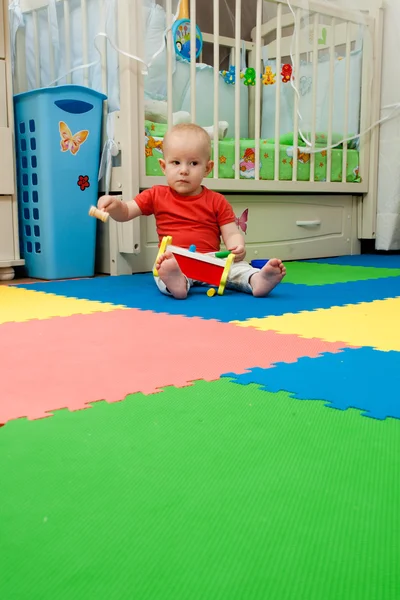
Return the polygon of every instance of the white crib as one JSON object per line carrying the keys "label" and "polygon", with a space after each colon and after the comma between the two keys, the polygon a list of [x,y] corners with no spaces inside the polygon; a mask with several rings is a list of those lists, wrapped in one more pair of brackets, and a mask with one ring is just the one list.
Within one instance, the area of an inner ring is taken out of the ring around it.
{"label": "white crib", "polygon": [[[108,46],[105,37],[96,37],[102,58],[98,65],[76,70],[59,81],[90,85],[109,95],[108,114],[104,128],[104,140],[114,139],[119,154],[112,159],[111,176],[100,181],[100,190],[120,194],[127,200],[143,189],[165,181],[157,171],[163,132],[173,121],[173,112],[187,109],[192,120],[204,126],[214,125],[213,143],[215,167],[207,186],[226,194],[238,216],[248,209],[247,247],[249,260],[277,255],[286,260],[359,253],[361,240],[375,237],[378,148],[378,128],[372,126],[380,117],[380,88],[382,21],[381,7],[371,12],[346,10],[311,0],[306,14],[300,0],[280,0],[254,0],[254,26],[250,40],[242,40],[240,22],[243,0],[235,1],[235,32],[233,37],[219,36],[219,0],[206,0],[213,8],[213,23],[209,23],[210,32],[202,31],[204,47],[212,48],[213,63],[219,67],[201,66],[202,56],[189,62],[176,61],[171,30],[173,20],[172,0],[165,0],[165,8],[155,8],[167,31],[164,49],[147,75],[142,73],[143,64],[129,57],[134,55],[147,61],[162,44],[162,29],[157,43],[150,49],[146,43],[149,0],[22,0],[19,4],[27,26],[16,29],[14,84],[15,92],[47,85],[79,64],[72,29],[79,19],[81,40],[80,64],[92,63],[97,55],[93,43],[93,33],[107,30],[110,39],[123,53],[118,54]],[[99,271],[116,274],[151,270],[157,248],[158,240],[153,219],[145,217],[132,222],[99,224]],[[158,85],[165,100],[166,124],[150,121],[145,96],[154,95]],[[230,64],[237,78],[234,85],[227,85],[219,68],[222,50],[230,50]],[[246,86],[235,65],[242,70],[252,68],[256,71],[255,85]],[[64,43],[56,56],[54,44],[54,18],[58,19]],[[218,139],[217,126],[219,120],[229,121],[229,139]],[[297,93],[281,73],[283,65],[291,65]],[[359,132],[367,132],[355,143],[331,147],[339,141]],[[196,0],[190,0],[191,30],[196,27]],[[309,154],[298,130],[304,132],[314,151]],[[267,86],[261,77],[267,67],[272,79]],[[184,81],[185,93],[180,94],[179,83]],[[97,32],[93,27],[94,10],[97,18]],[[193,36],[190,54],[195,55]]]}

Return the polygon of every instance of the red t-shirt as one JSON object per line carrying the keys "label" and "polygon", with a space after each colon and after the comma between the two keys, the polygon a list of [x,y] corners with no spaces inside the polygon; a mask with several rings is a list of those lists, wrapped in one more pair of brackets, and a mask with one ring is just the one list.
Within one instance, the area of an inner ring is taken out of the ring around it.
{"label": "red t-shirt", "polygon": [[232,208],[224,196],[203,186],[202,192],[195,196],[183,196],[177,193],[168,186],[157,185],[140,193],[135,199],[143,215],[155,214],[157,232],[161,243],[163,236],[172,236],[172,243],[177,246],[187,248],[192,244],[196,245],[196,250],[203,253],[218,251],[220,247],[220,227],[224,225],[235,221],[235,216]]}

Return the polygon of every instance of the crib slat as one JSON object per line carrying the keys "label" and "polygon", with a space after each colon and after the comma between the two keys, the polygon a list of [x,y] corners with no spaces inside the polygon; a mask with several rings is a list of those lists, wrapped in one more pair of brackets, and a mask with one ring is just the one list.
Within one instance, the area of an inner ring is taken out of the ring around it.
{"label": "crib slat", "polygon": [[[89,61],[88,56],[88,30],[87,9],[87,5],[86,0],[81,0],[81,12],[82,34],[82,44],[83,64],[88,64]],[[85,67],[83,77],[83,86],[89,86],[89,75],[88,68]]]}
{"label": "crib slat", "polygon": [[32,18],[33,16],[33,29],[34,45],[35,67],[35,84],[36,88],[41,88],[41,77],[40,54],[40,50],[38,28],[38,20],[37,11],[33,11]]}
{"label": "crib slat", "polygon": [[[351,24],[347,21],[346,28],[346,63],[345,86],[345,105],[344,116],[343,137],[344,139],[348,137],[349,105],[350,76],[350,69],[351,47]],[[342,182],[346,182],[347,178],[347,155],[348,151],[347,146],[347,142],[344,142],[343,147],[343,152],[342,156],[343,160],[342,167]]]}
{"label": "crib slat", "polygon": [[282,26],[282,4],[278,4],[277,9],[276,43],[276,97],[275,120],[275,130],[274,134],[275,140],[275,153],[274,176],[274,181],[279,181],[280,159],[280,110],[281,88],[281,48]]}
{"label": "crib slat", "polygon": [[49,5],[47,9],[48,25],[48,31],[49,53],[49,62],[50,82],[54,81],[55,77],[55,56],[51,33],[51,16],[50,7]]}
{"label": "crib slat", "polygon": [[[298,112],[299,104],[298,93],[294,92],[294,118],[293,137],[294,135],[293,144],[293,154],[292,161],[293,165],[292,170],[292,181],[297,181],[298,153],[298,144],[299,122]],[[299,84],[300,51],[300,26],[301,10],[296,8],[295,13],[295,24],[296,28],[295,41],[294,67],[293,69],[294,83],[297,89]]]}
{"label": "crib slat", "polygon": [[335,33],[336,21],[333,17],[331,21],[330,38],[330,69],[329,80],[328,123],[328,129],[327,144],[328,148],[327,153],[327,164],[326,181],[331,182],[332,153],[332,147],[331,149],[332,142],[333,114],[334,81],[335,57]]}
{"label": "crib slat", "polygon": [[190,89],[191,119],[194,124],[196,121],[196,0],[190,0]]}
{"label": "crib slat", "polygon": [[[145,138],[142,132],[145,132],[145,109],[144,86],[144,80],[146,76],[143,73],[144,65],[137,64],[137,86],[138,94],[137,98],[138,116],[138,131],[142,134],[137,136],[138,140],[138,146],[139,158],[138,163],[139,181],[143,181],[146,176],[145,143]],[[136,45],[134,47],[139,56],[143,57],[144,41],[143,37],[145,33],[142,28],[138,28]],[[132,11],[130,19],[136,20],[137,23],[143,23],[143,7],[141,2],[133,2],[137,11]],[[140,227],[139,225],[134,234],[135,236],[137,235],[140,240]],[[168,101],[167,103],[167,119],[168,117]],[[108,0],[103,0],[107,6]],[[139,182],[134,183],[139,187]],[[140,251],[140,244],[137,250]],[[135,245],[133,242],[133,246],[135,250]],[[108,103],[104,103],[105,107]]]}
{"label": "crib slat", "polygon": [[219,81],[220,77],[219,72],[219,0],[213,0],[213,48],[214,80],[214,116],[213,120],[214,126],[214,178],[218,179],[219,169],[219,140],[218,133],[219,111]]}
{"label": "crib slat", "polygon": [[316,114],[317,100],[318,78],[318,53],[319,21],[319,15],[316,13],[313,20],[313,50],[312,57],[313,65],[312,96],[312,121],[311,142],[313,151],[310,158],[310,181],[314,183],[315,177],[315,158],[316,156],[314,151],[316,136]]}
{"label": "crib slat", "polygon": [[240,173],[239,166],[240,160],[240,92],[241,84],[240,73],[241,59],[240,61],[241,53],[241,0],[236,0],[235,15],[235,91],[235,179],[240,179]]}
{"label": "crib slat", "polygon": [[70,84],[72,80],[72,76],[69,72],[71,69],[71,46],[70,41],[71,37],[70,24],[70,15],[69,0],[63,0],[64,22],[65,46],[65,70],[67,74],[66,79],[66,83]]}
{"label": "crib slat", "polygon": [[173,73],[173,65],[172,61],[173,55],[173,50],[172,29],[171,31],[172,23],[172,0],[166,0],[166,20],[167,32],[166,36],[167,38],[166,42],[167,50],[167,115],[168,128],[172,127],[173,121],[173,81],[172,77]]}
{"label": "crib slat", "polygon": [[[102,38],[101,45],[102,50],[101,61],[102,85],[102,89],[103,93],[107,95],[107,38]],[[106,31],[106,5],[105,0],[101,0],[100,17],[100,27],[101,31]]]}
{"label": "crib slat", "polygon": [[257,0],[256,15],[256,56],[255,63],[256,61],[255,70],[256,74],[255,93],[255,179],[260,180],[260,139],[261,117],[261,40],[262,12],[262,6],[263,0]]}

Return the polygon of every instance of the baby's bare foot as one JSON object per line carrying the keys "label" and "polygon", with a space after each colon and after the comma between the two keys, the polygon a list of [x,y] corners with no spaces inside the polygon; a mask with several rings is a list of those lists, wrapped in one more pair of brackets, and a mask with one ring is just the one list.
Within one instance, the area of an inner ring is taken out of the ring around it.
{"label": "baby's bare foot", "polygon": [[251,278],[250,282],[253,292],[253,296],[259,297],[263,297],[269,294],[271,290],[275,288],[281,281],[286,274],[286,269],[281,260],[273,258],[266,263],[259,272],[254,274]]}
{"label": "baby's bare foot", "polygon": [[156,266],[160,279],[162,280],[173,297],[177,299],[185,299],[187,296],[187,279],[183,274],[175,258],[171,252],[168,252],[163,254],[157,259]]}

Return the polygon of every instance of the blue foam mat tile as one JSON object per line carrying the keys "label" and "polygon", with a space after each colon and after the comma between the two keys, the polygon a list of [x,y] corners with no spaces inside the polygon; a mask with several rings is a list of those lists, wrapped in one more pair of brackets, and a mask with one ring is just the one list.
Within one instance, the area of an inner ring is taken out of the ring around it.
{"label": "blue foam mat tile", "polygon": [[378,268],[387,268],[400,269],[400,255],[369,255],[365,255],[343,256],[339,257],[316,259],[310,259],[302,262],[308,262],[326,264],[330,264],[348,266],[373,267]]}
{"label": "blue foam mat tile", "polygon": [[363,411],[362,415],[381,420],[390,417],[400,419],[400,352],[393,351],[385,352],[365,347],[357,349],[346,349],[338,354],[326,353],[316,358],[303,357],[294,363],[279,363],[268,369],[254,368],[248,373],[240,375],[229,373],[223,375],[238,384],[245,385],[255,383],[268,392],[286,391],[299,400],[324,400],[329,407],[342,410],[353,408]]}
{"label": "blue foam mat tile", "polygon": [[161,294],[155,284],[152,274],[137,274],[87,279],[27,284],[21,284],[17,287],[77,298],[123,305],[128,307],[190,317],[199,317],[227,322],[234,320],[243,321],[250,318],[260,318],[271,315],[278,316],[285,314],[357,303],[400,296],[400,277],[384,278],[371,280],[332,284],[328,286],[311,286],[289,283],[277,286],[267,298],[255,298],[250,295],[230,290],[226,290],[223,296],[206,297],[207,287],[192,288],[188,298],[182,301]]}

